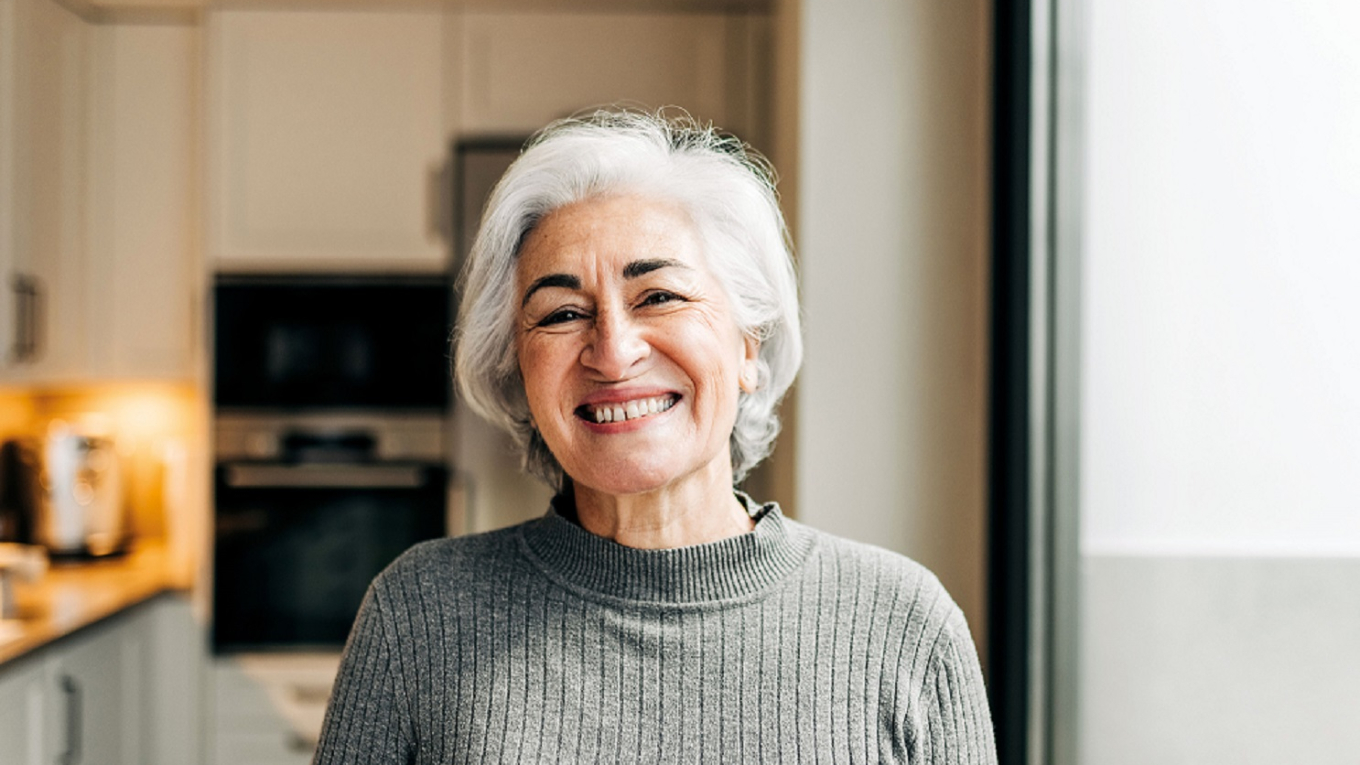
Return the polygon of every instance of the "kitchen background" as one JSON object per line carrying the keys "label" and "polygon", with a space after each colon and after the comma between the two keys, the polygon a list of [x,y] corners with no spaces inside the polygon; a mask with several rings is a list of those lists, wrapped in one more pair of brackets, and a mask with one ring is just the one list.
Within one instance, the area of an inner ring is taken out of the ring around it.
{"label": "kitchen background", "polygon": [[[244,279],[441,280],[458,267],[468,196],[484,185],[459,157],[518,140],[549,120],[598,103],[676,104],[749,140],[773,159],[800,260],[808,355],[776,453],[747,486],[812,525],[907,553],[935,570],[967,615],[995,691],[1003,762],[1266,761],[1353,762],[1360,743],[1343,723],[1360,715],[1360,610],[1354,604],[1360,516],[1350,478],[1360,453],[1355,402],[1356,257],[1335,224],[1359,203],[1360,59],[1343,43],[1360,35],[1360,18],[1342,2],[1213,4],[1192,13],[1173,3],[1053,2],[790,0],[249,1],[152,0],[0,0],[0,438],[43,439],[56,423],[114,437],[131,552],[35,572],[30,560],[0,559],[17,617],[0,630],[0,762],[306,763],[336,655],[306,641],[265,650],[228,650],[212,634],[220,499],[231,474],[223,437],[248,414],[217,401],[217,284]],[[997,419],[995,294],[1003,287],[998,196],[1007,151],[1028,157],[1024,288],[1034,307],[1032,394],[1020,403],[1035,438],[1032,538],[989,539],[1011,507],[996,481]],[[454,403],[433,408],[446,532],[490,529],[541,513],[545,492],[519,475],[500,438]],[[993,133],[1009,60],[995,58],[1015,17],[1033,70],[1019,149]],[[1016,575],[1036,598],[1019,633],[998,615],[997,545],[1035,546],[1034,572]],[[255,440],[325,451],[383,448],[355,430],[291,406],[289,432]]]}

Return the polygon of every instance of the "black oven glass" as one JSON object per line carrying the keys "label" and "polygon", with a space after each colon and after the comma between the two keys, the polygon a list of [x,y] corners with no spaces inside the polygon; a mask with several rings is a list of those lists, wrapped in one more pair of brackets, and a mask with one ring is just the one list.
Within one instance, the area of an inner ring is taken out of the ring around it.
{"label": "black oven glass", "polygon": [[[240,465],[219,465],[216,472],[216,523],[214,569],[214,650],[222,652],[342,647],[370,582],[379,572],[412,544],[445,535],[447,473],[440,465],[374,466],[374,471],[393,470],[405,476],[398,482],[378,480],[371,485],[313,486],[264,481],[241,485],[228,477]],[[278,471],[277,466],[264,466],[265,471]],[[354,474],[353,466],[340,468]]]}
{"label": "black oven glass", "polygon": [[225,277],[215,286],[215,402],[219,408],[445,409],[450,396],[449,347],[452,325],[452,287],[447,279],[358,279]]}

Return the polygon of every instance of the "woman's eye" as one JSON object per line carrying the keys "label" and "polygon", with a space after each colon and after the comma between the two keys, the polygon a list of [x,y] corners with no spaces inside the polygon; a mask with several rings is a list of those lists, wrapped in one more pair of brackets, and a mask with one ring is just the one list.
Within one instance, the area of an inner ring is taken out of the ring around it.
{"label": "woman's eye", "polygon": [[647,294],[639,304],[643,306],[649,306],[658,305],[683,300],[680,296],[670,292],[662,291],[656,291]]}
{"label": "woman's eye", "polygon": [[552,312],[538,322],[537,326],[550,326],[569,322],[584,318],[584,314],[575,309],[569,308],[563,308]]}

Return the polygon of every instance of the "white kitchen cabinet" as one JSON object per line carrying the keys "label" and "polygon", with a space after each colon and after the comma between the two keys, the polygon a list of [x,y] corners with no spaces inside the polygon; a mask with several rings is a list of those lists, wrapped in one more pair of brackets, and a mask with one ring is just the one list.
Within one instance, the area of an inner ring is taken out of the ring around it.
{"label": "white kitchen cabinet", "polygon": [[32,660],[20,660],[0,668],[0,740],[5,762],[14,765],[46,765],[50,760],[44,757],[44,707],[47,683],[41,662]]}
{"label": "white kitchen cabinet", "polygon": [[55,762],[78,762],[82,765],[190,765],[201,759],[198,731],[201,711],[199,678],[203,655],[201,631],[194,626],[185,599],[163,595],[0,667],[0,760],[9,765],[48,765]]}
{"label": "white kitchen cabinet", "polygon": [[141,742],[142,687],[147,635],[146,622],[135,613],[108,620],[0,668],[0,739],[3,743],[4,762],[19,765],[59,762],[78,762],[84,765],[130,765],[143,762]]}
{"label": "white kitchen cabinet", "polygon": [[83,765],[130,765],[144,762],[141,745],[145,645],[148,638],[146,622],[134,613],[104,623],[77,634],[54,648],[43,667],[47,682],[45,715],[48,753],[58,762],[77,762]]}
{"label": "white kitchen cabinet", "polygon": [[207,24],[208,256],[217,271],[434,271],[447,269],[451,142],[466,135],[525,135],[554,119],[592,106],[621,103],[652,107],[674,104],[759,144],[767,103],[768,19],[760,14],[546,12],[474,12],[455,8],[399,11],[227,9],[210,11]]}
{"label": "white kitchen cabinet", "polygon": [[210,261],[220,271],[284,270],[439,271],[447,266],[444,230],[448,147],[444,120],[443,15],[439,10],[367,11],[224,10],[209,12],[207,65],[209,146],[207,239]]}
{"label": "white kitchen cabinet", "polygon": [[0,0],[0,174],[0,353],[0,383],[39,386],[121,379],[193,379],[199,365],[201,325],[197,260],[197,31],[193,26],[92,24],[53,0]]}
{"label": "white kitchen cabinet", "polygon": [[83,374],[86,379],[196,379],[201,366],[203,344],[202,293],[204,288],[198,238],[199,65],[200,35],[195,26],[170,24],[103,24],[92,27],[89,148],[88,233],[83,272],[87,321]]}
{"label": "white kitchen cabinet", "polygon": [[651,108],[669,105],[683,107],[696,117],[744,135],[757,128],[752,108],[752,81],[761,75],[754,65],[765,24],[760,16],[686,13],[469,13],[463,17],[458,45],[462,77],[459,129],[467,133],[529,133],[550,121],[589,107],[623,102]]}
{"label": "white kitchen cabinet", "polygon": [[4,277],[8,294],[5,382],[26,382],[36,379],[64,380],[73,376],[80,365],[85,320],[80,269],[84,251],[84,201],[88,26],[80,17],[51,0],[4,0],[6,20],[5,63],[4,143],[5,163],[3,230],[8,272]]}

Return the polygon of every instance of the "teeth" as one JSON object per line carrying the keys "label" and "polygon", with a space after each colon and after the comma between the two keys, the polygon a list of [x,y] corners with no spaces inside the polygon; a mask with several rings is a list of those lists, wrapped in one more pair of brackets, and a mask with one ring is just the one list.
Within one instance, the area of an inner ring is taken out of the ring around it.
{"label": "teeth", "polygon": [[596,423],[620,422],[663,412],[671,408],[673,402],[670,396],[661,396],[644,399],[639,399],[621,403],[601,405],[593,408],[593,418]]}

